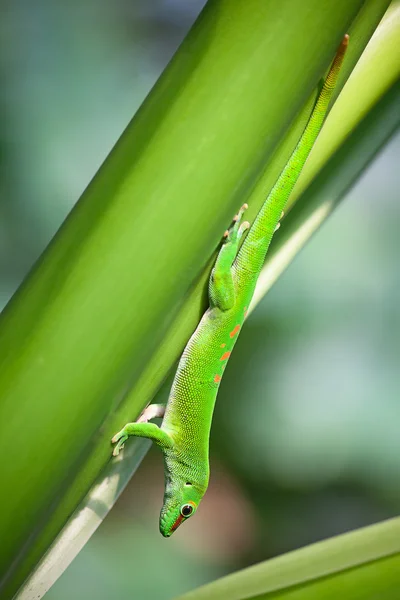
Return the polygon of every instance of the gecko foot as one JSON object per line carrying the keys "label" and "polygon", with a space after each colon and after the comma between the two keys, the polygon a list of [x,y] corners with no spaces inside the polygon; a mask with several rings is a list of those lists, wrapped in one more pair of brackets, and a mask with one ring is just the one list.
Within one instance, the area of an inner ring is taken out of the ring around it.
{"label": "gecko foot", "polygon": [[125,442],[128,438],[129,437],[124,428],[119,432],[112,438],[111,443],[115,443],[117,444],[114,449],[113,452],[113,456],[118,456],[119,452],[123,449]]}
{"label": "gecko foot", "polygon": [[238,213],[233,217],[233,223],[240,222],[242,217],[244,213],[248,208],[248,204],[246,203],[244,203],[241,207]]}
{"label": "gecko foot", "polygon": [[250,226],[249,222],[246,221],[241,223],[241,220],[244,213],[248,208],[248,204],[244,203],[237,214],[233,218],[233,224],[230,229],[226,230],[223,236],[224,241],[235,242],[239,240],[243,234]]}

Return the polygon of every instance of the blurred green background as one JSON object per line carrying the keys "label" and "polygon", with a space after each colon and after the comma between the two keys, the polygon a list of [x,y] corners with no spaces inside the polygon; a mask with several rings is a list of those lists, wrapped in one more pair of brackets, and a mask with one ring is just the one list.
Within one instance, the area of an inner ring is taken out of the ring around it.
{"label": "blurred green background", "polygon": [[[217,403],[211,443],[211,484],[200,511],[169,541],[158,533],[158,514],[163,497],[162,455],[153,448],[111,514],[47,596],[48,600],[86,599],[90,593],[102,600],[122,596],[163,600],[236,569],[314,541],[398,514],[400,503],[399,369],[400,339],[400,271],[398,267],[400,218],[398,161],[400,141],[399,134],[385,148],[323,229],[318,233],[249,319],[228,367]],[[48,0],[2,2],[0,74],[1,78],[0,279],[0,302],[3,307],[82,192],[178,46],[204,4],[204,0],[74,0],[67,3]]]}

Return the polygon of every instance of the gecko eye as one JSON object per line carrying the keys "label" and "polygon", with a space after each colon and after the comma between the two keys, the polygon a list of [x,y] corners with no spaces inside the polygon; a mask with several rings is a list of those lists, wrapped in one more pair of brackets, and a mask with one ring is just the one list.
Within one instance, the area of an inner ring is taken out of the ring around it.
{"label": "gecko eye", "polygon": [[194,509],[193,505],[189,504],[183,504],[180,510],[182,516],[187,517],[189,517],[192,513]]}

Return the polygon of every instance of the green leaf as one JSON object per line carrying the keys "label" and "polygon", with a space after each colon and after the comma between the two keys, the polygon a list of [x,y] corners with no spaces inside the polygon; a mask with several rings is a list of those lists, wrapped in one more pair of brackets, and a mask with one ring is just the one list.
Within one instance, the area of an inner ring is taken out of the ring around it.
{"label": "green leaf", "polygon": [[277,557],[228,576],[180,597],[175,600],[271,600],[276,598],[282,600],[335,600],[340,597],[357,600],[394,600],[397,596],[400,584],[400,517],[346,534],[335,537]]}
{"label": "green leaf", "polygon": [[[3,575],[2,595],[11,598],[41,558],[106,465],[114,474],[121,466],[118,461],[110,464],[110,436],[126,421],[135,417],[157,392],[206,306],[206,283],[213,254],[226,223],[239,204],[251,194],[271,156],[269,176],[278,170],[296,142],[300,128],[309,113],[317,84],[328,67],[338,43],[353,21],[354,43],[343,77],[348,75],[389,3],[385,0],[322,3],[316,0],[294,5],[290,0],[249,0],[245,3],[216,0],[209,2],[176,55],[59,232],[0,318],[0,450],[3,457],[2,474],[3,493],[0,520],[0,568]],[[137,464],[143,452],[141,444],[132,444],[132,467]],[[90,506],[99,520],[105,511],[98,501]],[[251,207],[254,215],[262,202],[261,195]]]}

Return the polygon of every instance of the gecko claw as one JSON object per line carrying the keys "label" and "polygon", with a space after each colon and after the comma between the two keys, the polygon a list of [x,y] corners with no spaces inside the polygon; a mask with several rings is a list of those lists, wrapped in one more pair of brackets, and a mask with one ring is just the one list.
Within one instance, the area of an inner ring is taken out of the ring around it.
{"label": "gecko claw", "polygon": [[115,435],[114,435],[111,441],[111,443],[115,443],[117,444],[114,449],[112,454],[114,455],[112,456],[118,456],[119,452],[124,448],[125,441],[127,440],[128,436],[124,431],[125,430],[122,430]]}
{"label": "gecko claw", "polygon": [[244,203],[241,207],[237,214],[235,214],[232,220],[233,224],[231,228],[225,231],[223,237],[226,240],[233,242],[239,240],[242,235],[250,226],[249,222],[246,221],[241,223],[241,219],[245,211],[248,207],[248,203]]}
{"label": "gecko claw", "polygon": [[111,443],[117,443],[119,440],[121,436],[121,432],[118,432],[118,433],[114,435],[111,441]]}
{"label": "gecko claw", "polygon": [[247,221],[245,221],[241,223],[241,224],[238,231],[238,236],[240,240],[240,238],[244,232],[250,228],[250,223]]}
{"label": "gecko claw", "polygon": [[124,444],[120,445],[117,445],[119,446],[115,447],[112,454],[114,455],[112,456],[118,456],[121,449],[122,450],[124,448]]}
{"label": "gecko claw", "polygon": [[122,438],[121,439],[117,444],[113,451],[113,456],[118,456],[120,452],[124,447],[126,439]]}
{"label": "gecko claw", "polygon": [[275,228],[274,233],[280,228],[281,224],[282,223],[278,222]]}

